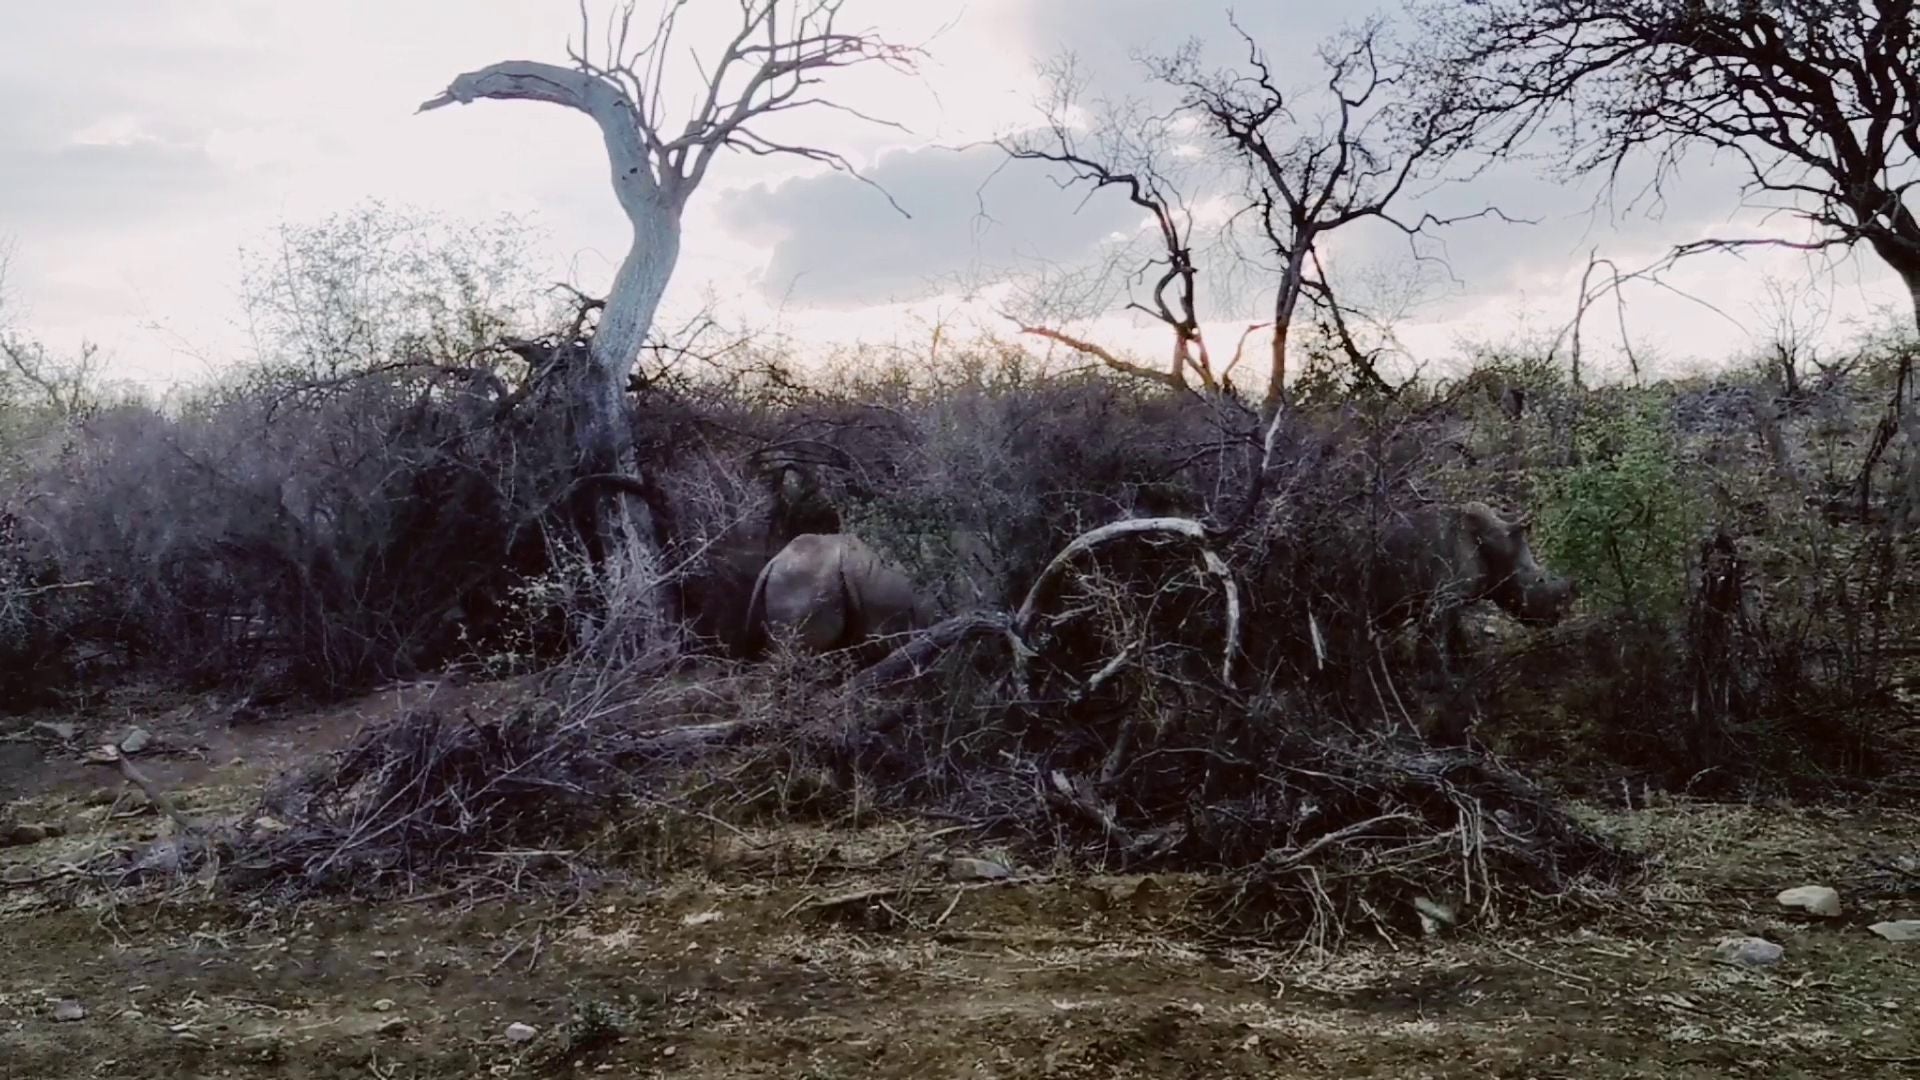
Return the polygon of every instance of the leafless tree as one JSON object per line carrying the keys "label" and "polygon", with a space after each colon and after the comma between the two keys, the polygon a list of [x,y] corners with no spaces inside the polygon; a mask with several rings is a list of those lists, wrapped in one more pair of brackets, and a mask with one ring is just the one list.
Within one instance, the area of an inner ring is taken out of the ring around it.
{"label": "leafless tree", "polygon": [[[1245,204],[1236,221],[1252,222],[1274,283],[1271,318],[1248,329],[1273,331],[1264,413],[1271,417],[1285,394],[1288,352],[1303,300],[1323,310],[1327,327],[1362,383],[1391,390],[1373,366],[1376,354],[1356,341],[1352,311],[1336,300],[1318,246],[1329,233],[1359,221],[1378,220],[1399,228],[1412,243],[1431,229],[1461,218],[1402,217],[1394,209],[1414,184],[1433,178],[1454,152],[1468,144],[1473,120],[1445,94],[1433,92],[1445,82],[1424,71],[1417,95],[1407,62],[1389,57],[1387,23],[1377,19],[1337,36],[1319,51],[1323,82],[1300,101],[1282,87],[1264,51],[1236,21],[1233,25],[1247,51],[1244,69],[1204,69],[1197,40],[1167,55],[1141,58],[1149,77],[1175,94],[1173,106],[1158,111],[1137,100],[1094,103],[1085,132],[1073,120],[1085,101],[1086,81],[1070,58],[1043,68],[1050,89],[1038,128],[999,142],[1013,159],[1063,166],[1068,185],[1118,190],[1149,216],[1160,243],[1140,277],[1152,281],[1146,298],[1127,305],[1169,326],[1175,343],[1166,369],[1147,369],[1056,327],[1022,324],[1023,331],[1063,343],[1119,371],[1185,389],[1193,379],[1214,390],[1238,362],[1247,334],[1227,366],[1216,369],[1201,331],[1197,300],[1199,268],[1192,199],[1202,185],[1238,182]],[[1227,150],[1225,169],[1208,176],[1175,157],[1184,125]],[[1415,244],[1417,258],[1432,257]]]}
{"label": "leafless tree", "polygon": [[1180,92],[1183,106],[1201,119],[1204,128],[1244,169],[1249,219],[1274,264],[1271,360],[1263,413],[1277,412],[1285,392],[1288,344],[1303,299],[1332,313],[1330,323],[1361,378],[1385,389],[1366,352],[1356,345],[1322,266],[1320,246],[1329,234],[1362,221],[1379,221],[1401,230],[1418,259],[1434,258],[1417,241],[1432,229],[1452,222],[1499,213],[1491,208],[1464,217],[1406,216],[1397,210],[1413,186],[1435,179],[1454,153],[1470,144],[1476,116],[1459,106],[1457,86],[1392,54],[1387,23],[1376,18],[1334,37],[1318,51],[1324,80],[1319,92],[1299,101],[1283,88],[1265,52],[1236,21],[1233,25],[1247,51],[1244,66],[1215,71],[1203,68],[1197,41],[1148,63],[1154,75]]}
{"label": "leafless tree", "polygon": [[[1612,191],[1636,154],[1650,155],[1654,170],[1645,195],[1657,198],[1690,154],[1702,150],[1744,166],[1743,198],[1756,208],[1796,215],[1813,228],[1806,238],[1736,237],[1698,239],[1678,246],[1671,257],[1759,245],[1826,251],[1866,244],[1898,274],[1911,296],[1916,328],[1920,328],[1920,219],[1913,204],[1920,176],[1920,5],[1910,0],[1496,0],[1479,4],[1433,3],[1424,14],[1434,31],[1426,69],[1469,84],[1474,111],[1489,122],[1480,132],[1495,155],[1514,150],[1543,133],[1559,141],[1556,163],[1569,176],[1602,176]],[[1902,401],[1912,382],[1913,353],[1902,353],[1894,393],[1861,479],[1864,493],[1875,461],[1901,422]]]}
{"label": "leafless tree", "polygon": [[1710,238],[1682,245],[1681,253],[1763,244],[1816,250],[1867,243],[1907,284],[1920,325],[1920,221],[1910,203],[1920,179],[1920,10],[1913,0],[1686,0],[1497,0],[1493,3],[1435,8],[1439,62],[1466,74],[1496,150],[1511,150],[1545,129],[1561,139],[1559,164],[1574,175],[1599,174],[1616,181],[1633,151],[1651,151],[1657,170],[1652,193],[1674,176],[1688,153],[1704,149],[1729,157],[1746,167],[1745,194],[1767,209],[1785,209],[1817,227],[1812,239]]}
{"label": "leafless tree", "polygon": [[1789,402],[1798,403],[1804,391],[1803,380],[1810,372],[1828,370],[1819,356],[1817,339],[1827,323],[1830,312],[1821,294],[1807,282],[1797,287],[1769,274],[1763,281],[1764,304],[1756,303],[1754,309],[1769,337],[1766,346],[1765,362],[1779,381],[1783,393]]}
{"label": "leafless tree", "polygon": [[652,521],[631,519],[618,490],[631,491],[639,473],[628,434],[626,399],[632,371],[678,259],[684,208],[721,150],[800,157],[859,175],[844,157],[827,149],[781,141],[765,131],[766,121],[805,110],[830,109],[872,119],[822,97],[819,87],[832,71],[872,64],[908,69],[917,57],[913,50],[889,43],[873,32],[843,30],[843,0],[736,0],[740,18],[719,54],[692,60],[701,80],[690,114],[676,131],[666,105],[669,62],[685,50],[675,33],[692,0],[666,0],[651,29],[636,20],[632,2],[604,23],[601,47],[592,45],[594,23],[582,3],[580,41],[568,49],[570,65],[510,60],[456,76],[444,92],[420,105],[420,112],[483,99],[539,101],[579,111],[594,120],[603,137],[613,189],[632,229],[631,244],[600,311],[573,394],[578,418],[574,436],[580,475],[629,482],[601,485],[593,511],[602,553],[621,538],[645,552],[655,541]]}
{"label": "leafless tree", "polygon": [[1065,186],[1085,186],[1091,194],[1114,187],[1152,220],[1160,246],[1136,274],[1151,281],[1146,300],[1130,299],[1127,307],[1156,319],[1171,330],[1174,346],[1168,367],[1160,371],[1128,361],[1109,349],[1056,327],[1016,320],[1022,332],[1051,340],[1097,359],[1113,370],[1185,390],[1194,379],[1209,393],[1217,388],[1217,379],[1198,317],[1194,216],[1174,154],[1179,111],[1154,111],[1138,99],[1094,102],[1095,119],[1083,136],[1072,119],[1085,98],[1086,78],[1070,54],[1044,64],[1041,73],[1047,87],[1040,126],[997,141],[1013,161],[1048,163],[1063,168]]}

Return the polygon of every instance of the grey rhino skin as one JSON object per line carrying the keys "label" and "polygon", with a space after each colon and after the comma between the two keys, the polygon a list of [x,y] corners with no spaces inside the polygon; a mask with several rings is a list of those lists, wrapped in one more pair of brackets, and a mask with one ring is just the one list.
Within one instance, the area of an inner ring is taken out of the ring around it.
{"label": "grey rhino skin", "polygon": [[932,612],[909,577],[853,534],[804,533],[793,538],[762,570],[754,586],[747,617],[748,629],[758,647],[778,632],[792,632],[803,649],[814,654],[871,644],[877,639],[921,629],[933,623]]}
{"label": "grey rhino skin", "polygon": [[840,525],[837,511],[824,499],[807,469],[781,463],[763,474],[764,489],[710,546],[692,578],[685,587],[684,606],[694,638],[736,657],[750,654],[754,630],[746,621],[749,595],[766,563],[795,536],[808,531],[836,531]]}
{"label": "grey rhino skin", "polygon": [[1488,599],[1522,623],[1533,627],[1552,626],[1566,617],[1579,592],[1573,582],[1550,571],[1536,560],[1529,542],[1530,518],[1505,519],[1484,503],[1475,501],[1457,505],[1435,504],[1396,516],[1382,528],[1372,581],[1371,610],[1381,624],[1392,627],[1410,619],[1438,625],[1443,665],[1464,655],[1465,644],[1459,621],[1462,607]]}

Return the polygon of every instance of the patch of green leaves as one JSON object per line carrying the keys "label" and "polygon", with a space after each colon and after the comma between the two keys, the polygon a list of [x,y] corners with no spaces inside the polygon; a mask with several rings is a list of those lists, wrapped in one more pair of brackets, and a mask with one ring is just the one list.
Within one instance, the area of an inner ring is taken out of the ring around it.
{"label": "patch of green leaves", "polygon": [[1545,476],[1536,534],[1545,560],[1556,569],[1573,576],[1593,599],[1642,621],[1674,617],[1684,603],[1687,589],[1686,569],[1692,543],[1703,521],[1701,503],[1688,492],[1680,472],[1679,448],[1663,395],[1636,390],[1616,400],[1593,402],[1573,425],[1574,463]]}

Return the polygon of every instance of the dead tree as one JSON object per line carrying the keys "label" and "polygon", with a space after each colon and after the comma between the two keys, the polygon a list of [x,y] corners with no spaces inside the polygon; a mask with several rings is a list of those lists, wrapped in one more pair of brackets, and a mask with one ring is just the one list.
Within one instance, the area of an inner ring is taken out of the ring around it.
{"label": "dead tree", "polygon": [[1130,362],[1102,346],[1055,327],[1014,319],[1022,332],[1056,342],[1095,358],[1114,371],[1182,390],[1194,379],[1209,393],[1219,386],[1200,324],[1197,306],[1197,269],[1194,253],[1194,218],[1171,153],[1176,114],[1151,112],[1139,100],[1097,103],[1098,119],[1084,137],[1070,120],[1084,96],[1085,80],[1071,56],[1052,61],[1041,69],[1049,91],[1041,104],[1042,122],[1040,128],[997,140],[1011,160],[1050,164],[1065,170],[1064,187],[1085,186],[1090,195],[1113,187],[1152,220],[1161,249],[1149,257],[1135,276],[1153,279],[1145,301],[1131,297],[1126,308],[1142,312],[1167,326],[1174,337],[1170,362],[1163,371]]}
{"label": "dead tree", "polygon": [[1270,365],[1262,415],[1277,413],[1285,392],[1288,344],[1303,300],[1334,314],[1330,320],[1360,380],[1379,389],[1391,390],[1350,335],[1333,288],[1321,268],[1319,246],[1334,231],[1365,220],[1383,221],[1404,233],[1417,260],[1435,259],[1416,242],[1433,227],[1499,213],[1491,208],[1460,217],[1403,217],[1395,209],[1411,184],[1437,177],[1437,169],[1470,142],[1475,117],[1457,105],[1459,91],[1412,96],[1412,67],[1385,54],[1386,26],[1376,19],[1333,39],[1319,51],[1325,78],[1318,98],[1298,103],[1282,89],[1263,49],[1235,22],[1247,53],[1243,70],[1203,70],[1197,42],[1148,63],[1155,76],[1181,93],[1182,104],[1243,170],[1246,205],[1240,219],[1251,220],[1279,281],[1273,291]]}
{"label": "dead tree", "polygon": [[573,385],[575,466],[580,478],[607,478],[592,488],[595,529],[589,545],[602,560],[621,544],[657,559],[652,523],[631,518],[621,491],[631,492],[640,474],[628,431],[626,399],[631,373],[678,259],[684,208],[721,150],[802,157],[858,176],[849,161],[833,151],[775,140],[758,129],[768,118],[816,107],[862,115],[818,96],[826,73],[869,63],[909,69],[915,54],[868,31],[848,32],[839,28],[842,0],[740,0],[737,29],[717,55],[693,58],[700,80],[691,114],[676,132],[666,108],[667,65],[682,49],[674,34],[686,0],[668,0],[650,31],[635,24],[632,4],[609,23],[598,55],[590,43],[592,24],[582,6],[580,43],[568,49],[570,66],[531,61],[506,61],[460,75],[419,111],[483,99],[540,101],[585,113],[598,126],[606,149],[614,192],[632,228],[631,242],[602,308]]}
{"label": "dead tree", "polygon": [[[1611,189],[1635,155],[1649,155],[1655,173],[1644,194],[1657,198],[1691,152],[1702,151],[1741,163],[1747,172],[1741,195],[1758,209],[1783,210],[1812,226],[1809,238],[1737,237],[1700,239],[1677,246],[1671,257],[1760,245],[1824,252],[1865,243],[1904,281],[1920,329],[1920,220],[1913,201],[1920,186],[1920,8],[1914,0],[1769,0],[1768,4],[1659,0],[1500,0],[1484,4],[1435,3],[1426,14],[1433,33],[1424,69],[1442,81],[1470,80],[1472,110],[1486,120],[1481,144],[1497,156],[1545,134],[1561,141],[1556,164],[1567,176],[1602,176]],[[1904,352],[1876,447],[1884,447],[1899,425],[1914,356]],[[1869,459],[1862,477],[1863,492],[1875,463]]]}

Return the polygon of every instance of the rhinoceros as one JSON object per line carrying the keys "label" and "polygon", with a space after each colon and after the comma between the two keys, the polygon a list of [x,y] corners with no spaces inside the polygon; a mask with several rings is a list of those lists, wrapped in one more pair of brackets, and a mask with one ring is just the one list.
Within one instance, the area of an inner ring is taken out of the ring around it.
{"label": "rhinoceros", "polygon": [[1459,658],[1464,648],[1459,612],[1467,605],[1488,599],[1526,626],[1554,626],[1567,615],[1579,592],[1573,582],[1548,570],[1537,561],[1529,543],[1530,518],[1505,519],[1484,503],[1475,501],[1455,505],[1437,504],[1396,515],[1381,528],[1371,581],[1370,610],[1379,625],[1394,626],[1412,620],[1436,625],[1444,662]]}
{"label": "rhinoceros", "polygon": [[790,632],[804,650],[815,653],[868,645],[879,639],[924,628],[934,622],[934,613],[907,574],[851,533],[804,533],[793,538],[762,570],[754,586],[747,617],[748,631],[757,650],[771,636]]}
{"label": "rhinoceros", "polygon": [[757,578],[770,559],[795,536],[807,532],[837,532],[840,516],[805,466],[778,462],[761,470],[756,482],[749,486],[736,517],[725,524],[692,561],[691,573],[682,587],[682,601],[692,637],[703,647],[742,657],[748,652],[752,632],[745,622],[749,598]]}

